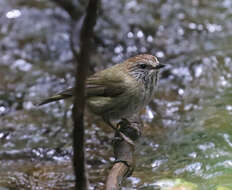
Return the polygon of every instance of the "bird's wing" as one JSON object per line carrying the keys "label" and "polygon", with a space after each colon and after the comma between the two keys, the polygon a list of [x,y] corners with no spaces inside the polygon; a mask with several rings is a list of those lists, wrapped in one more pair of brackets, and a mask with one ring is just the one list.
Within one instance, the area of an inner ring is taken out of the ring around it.
{"label": "bird's wing", "polygon": [[86,95],[87,97],[94,96],[113,97],[119,96],[120,95],[124,93],[128,87],[126,81],[125,83],[125,78],[122,77],[122,74],[119,73],[120,71],[117,73],[113,73],[113,71],[109,70],[105,70],[102,72],[100,72],[93,75],[88,78],[86,82]]}
{"label": "bird's wing", "polygon": [[[88,78],[87,77],[86,84],[86,97],[100,96],[103,97],[116,97],[123,94],[131,87],[131,83],[132,81],[131,77],[123,72],[119,64],[114,66],[94,74]],[[38,105],[41,105],[46,104],[50,102],[56,101],[61,99],[65,99],[73,96],[74,90],[74,88],[70,88],[68,89],[48,98],[41,101]]]}

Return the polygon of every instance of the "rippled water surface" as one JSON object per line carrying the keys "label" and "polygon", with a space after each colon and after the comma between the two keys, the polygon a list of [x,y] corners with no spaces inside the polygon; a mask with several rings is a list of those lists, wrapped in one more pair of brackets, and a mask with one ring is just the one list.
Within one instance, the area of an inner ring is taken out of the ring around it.
{"label": "rippled water surface", "polygon": [[[154,189],[178,189],[174,184],[179,183],[179,189],[224,190],[232,189],[232,56],[232,24],[231,20],[232,12],[232,2],[228,0],[192,0],[186,1],[182,0],[110,1],[102,0],[101,9],[95,32],[95,45],[91,58],[92,68],[96,71],[117,63],[133,55],[140,53],[149,53],[157,56],[159,60],[167,65],[160,77],[159,87],[153,101],[146,108],[141,115],[145,124],[143,136],[137,144],[136,161],[137,165],[132,177],[128,178],[124,185],[126,190],[133,189],[149,190]],[[67,13],[50,1],[40,0],[0,0],[0,189],[73,189],[74,183],[71,160],[72,153],[71,144],[72,123],[71,118],[71,101],[61,101],[38,108],[32,104],[39,99],[50,95],[72,85],[74,80],[74,64],[73,57],[69,44],[70,19]],[[110,128],[96,118],[90,117],[87,112],[86,119],[86,136],[87,164],[92,189],[102,189],[113,158],[111,143],[113,134]]]}

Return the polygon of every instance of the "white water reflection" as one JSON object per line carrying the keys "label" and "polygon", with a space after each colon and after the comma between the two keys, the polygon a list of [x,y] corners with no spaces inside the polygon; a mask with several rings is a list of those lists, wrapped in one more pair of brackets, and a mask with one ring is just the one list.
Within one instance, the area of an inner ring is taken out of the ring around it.
{"label": "white water reflection", "polygon": [[32,66],[31,64],[22,59],[19,59],[15,61],[11,67],[13,69],[18,69],[22,71],[26,72],[30,70],[31,70]]}
{"label": "white water reflection", "polygon": [[21,16],[21,11],[17,9],[14,9],[6,13],[6,17],[9,19],[12,19],[17,18]]}

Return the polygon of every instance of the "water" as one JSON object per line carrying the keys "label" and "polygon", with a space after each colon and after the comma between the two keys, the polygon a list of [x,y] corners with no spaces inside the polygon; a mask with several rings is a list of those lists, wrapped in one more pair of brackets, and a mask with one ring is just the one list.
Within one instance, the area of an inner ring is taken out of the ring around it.
{"label": "water", "polygon": [[[226,188],[231,189],[232,165],[231,155],[232,139],[232,82],[231,33],[232,25],[230,21],[232,6],[231,1],[203,0],[182,1],[172,0],[164,1],[160,0],[132,1],[122,0],[116,3],[102,0],[102,7],[96,28],[96,47],[91,58],[95,71],[99,70],[119,62],[135,54],[148,52],[157,56],[161,62],[167,65],[161,76],[158,90],[155,98],[146,108],[141,115],[145,124],[143,136],[138,143],[136,158],[137,165],[133,174],[124,185],[126,189],[157,189],[159,185],[165,190],[165,186],[174,186],[178,183],[193,189],[210,190]],[[72,152],[71,147],[71,133],[72,129],[71,112],[71,101],[63,101],[38,108],[32,104],[40,99],[71,86],[74,80],[73,73],[74,68],[73,57],[69,44],[70,19],[67,13],[49,1],[1,0],[0,5],[0,112],[0,189],[72,189],[74,180],[71,161]],[[86,133],[87,164],[92,189],[102,189],[113,156],[110,144],[113,135],[111,129],[97,119],[89,117],[87,112],[86,124],[87,128]]]}

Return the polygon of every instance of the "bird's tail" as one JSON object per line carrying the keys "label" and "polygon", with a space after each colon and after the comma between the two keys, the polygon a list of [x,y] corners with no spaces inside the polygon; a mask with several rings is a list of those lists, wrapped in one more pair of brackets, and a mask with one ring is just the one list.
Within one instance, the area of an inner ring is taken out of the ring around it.
{"label": "bird's tail", "polygon": [[70,88],[57,94],[41,101],[42,102],[38,103],[38,106],[46,104],[52,102],[57,101],[63,99],[69,98],[72,97],[73,93],[73,88]]}

